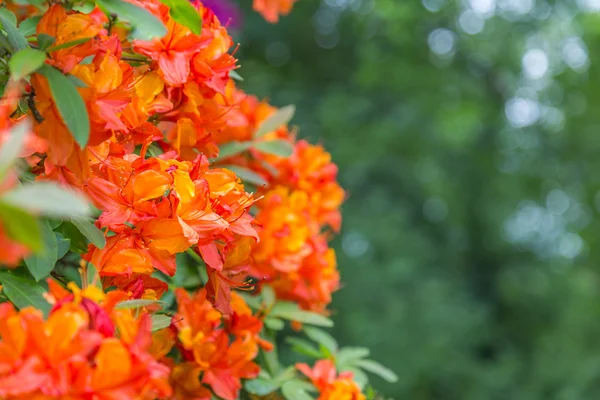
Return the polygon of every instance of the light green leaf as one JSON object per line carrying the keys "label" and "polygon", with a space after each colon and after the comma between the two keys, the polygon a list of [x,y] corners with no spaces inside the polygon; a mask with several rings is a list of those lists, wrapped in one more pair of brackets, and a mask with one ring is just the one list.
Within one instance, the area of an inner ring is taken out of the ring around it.
{"label": "light green leaf", "polygon": [[275,292],[274,291],[272,287],[268,285],[263,285],[261,288],[261,296],[263,300],[263,303],[266,308],[271,308],[274,304],[276,300]]}
{"label": "light green leaf", "polygon": [[36,182],[20,186],[3,195],[0,199],[1,201],[37,214],[42,214],[50,217],[63,218],[89,215],[90,211],[87,201],[83,196],[67,189],[62,188],[52,182]]}
{"label": "light green leaf", "polygon": [[42,236],[39,222],[36,218],[22,210],[13,206],[1,203],[0,204],[0,219],[2,222],[3,228],[7,231],[7,235],[12,239],[23,244],[32,250],[37,251],[42,248]]}
{"label": "light green leaf", "polygon": [[48,35],[48,34],[41,33],[37,35],[37,43],[40,50],[45,50],[51,46],[53,45],[56,40],[53,36]]}
{"label": "light green leaf", "polygon": [[324,355],[311,343],[306,340],[295,337],[287,337],[286,340],[292,347],[293,350],[301,354],[314,358],[318,359],[323,358]]}
{"label": "light green leaf", "polygon": [[145,40],[150,40],[163,37],[167,34],[167,29],[161,20],[145,9],[128,2],[120,0],[98,0],[96,4],[108,14],[113,14],[118,16],[118,18],[129,22],[133,28],[131,35],[134,39]]}
{"label": "light green leaf", "polygon": [[251,393],[256,395],[263,396],[267,395],[277,390],[280,387],[277,383],[260,378],[249,380],[245,381],[244,386],[245,390]]}
{"label": "light green leaf", "polygon": [[128,309],[145,307],[149,305],[156,304],[160,304],[161,302],[157,300],[141,299],[134,299],[132,300],[128,300],[120,302],[113,308],[118,309]]}
{"label": "light green leaf", "polygon": [[237,81],[243,82],[244,80],[245,79],[234,70],[231,70],[229,73],[229,77]]}
{"label": "light green leaf", "polygon": [[271,316],[299,322],[314,325],[328,327],[333,326],[333,322],[328,318],[319,314],[298,309],[297,304],[288,302],[279,302],[273,307],[269,315]]}
{"label": "light green leaf", "polygon": [[364,370],[372,373],[379,376],[388,382],[393,383],[397,382],[398,378],[396,374],[388,368],[373,360],[359,360],[354,364]]}
{"label": "light green leaf", "polygon": [[370,353],[370,349],[363,347],[344,347],[337,352],[336,357],[336,363],[338,367],[342,368],[353,365],[355,361],[368,357]]}
{"label": "light green leaf", "polygon": [[89,138],[90,130],[90,125],[88,113],[84,102],[72,81],[56,69],[48,65],[45,65],[38,71],[47,78],[51,93],[60,114],[65,124],[77,142],[82,148],[86,146]]}
{"label": "light green leaf", "polygon": [[369,379],[367,375],[361,370],[357,368],[350,367],[343,370],[342,372],[348,371],[352,373],[354,382],[356,382],[360,389],[363,390],[365,386],[369,383]]}
{"label": "light green leaf", "polygon": [[72,218],[71,221],[88,240],[98,248],[101,249],[106,245],[106,239],[103,233],[92,223],[90,219],[83,217],[78,217],[76,218]]}
{"label": "light green leaf", "polygon": [[28,47],[15,53],[10,59],[9,64],[12,79],[18,80],[34,72],[43,65],[46,59],[46,53]]}
{"label": "light green leaf", "polygon": [[288,381],[282,385],[282,393],[284,397],[288,400],[315,400],[312,396],[308,394],[308,391],[314,391],[314,386],[307,382],[298,380]]}
{"label": "light green leaf", "polygon": [[28,47],[28,43],[27,39],[23,36],[22,32],[16,27],[16,16],[6,8],[0,8],[0,23],[7,34],[8,41],[12,48],[13,52],[19,51],[24,49]]}
{"label": "light green leaf", "polygon": [[54,267],[58,258],[58,246],[57,239],[50,225],[46,220],[40,223],[44,245],[40,251],[25,258],[24,262],[27,268],[36,281],[39,281],[44,278],[47,277]]}
{"label": "light green leaf", "polygon": [[247,168],[234,165],[224,165],[222,167],[230,170],[236,174],[240,179],[246,183],[249,183],[258,186],[263,186],[267,184],[266,180],[256,173]]}
{"label": "light green leaf", "polygon": [[55,51],[72,47],[85,43],[92,39],[92,37],[88,37],[86,38],[82,38],[71,41],[55,46],[50,47],[46,49],[46,52],[50,53]]}
{"label": "light green leaf", "polygon": [[294,150],[294,147],[292,143],[286,140],[280,139],[276,139],[278,140],[260,141],[254,142],[253,147],[258,150],[262,152],[276,155],[282,157],[288,157],[292,155]]}
{"label": "light green leaf", "polygon": [[313,327],[307,326],[303,328],[303,329],[307,336],[319,344],[323,346],[328,350],[330,354],[336,352],[338,348],[338,344],[336,340],[327,332],[321,329]]}
{"label": "light green leaf", "polygon": [[252,146],[252,142],[245,142],[233,141],[224,144],[219,147],[219,155],[216,159],[222,159],[234,155],[241,153],[247,150]]}
{"label": "light green leaf", "polygon": [[18,158],[24,145],[25,139],[31,127],[29,120],[26,120],[14,126],[13,126],[9,133],[9,137],[0,148],[0,180],[3,180],[6,173],[14,164]]}
{"label": "light green leaf", "polygon": [[198,35],[201,33],[202,25],[202,19],[196,9],[191,5],[189,0],[161,0],[161,2],[169,7],[171,16],[176,22],[189,28],[193,33]]}
{"label": "light green leaf", "polygon": [[267,328],[274,330],[281,330],[283,329],[285,325],[283,321],[277,318],[269,317],[268,317],[264,319],[264,323]]}
{"label": "light green leaf", "polygon": [[169,327],[171,325],[172,317],[165,315],[160,314],[156,314],[151,316],[152,324],[152,329],[151,329],[153,332],[162,329]]}
{"label": "light green leaf", "polygon": [[3,286],[3,291],[11,302],[20,309],[24,308],[28,306],[32,306],[43,311],[45,315],[47,315],[51,307],[44,297],[45,290],[31,278],[26,276],[20,276],[11,271],[0,271],[0,281]]}
{"label": "light green leaf", "polygon": [[255,139],[261,137],[271,132],[276,130],[282,126],[289,123],[289,122],[293,117],[295,113],[295,105],[289,105],[280,108],[273,114],[263,121],[256,131],[254,135]]}
{"label": "light green leaf", "polygon": [[23,35],[25,37],[33,35],[36,33],[36,28],[38,23],[41,18],[40,16],[35,16],[26,19],[21,22],[18,28]]}

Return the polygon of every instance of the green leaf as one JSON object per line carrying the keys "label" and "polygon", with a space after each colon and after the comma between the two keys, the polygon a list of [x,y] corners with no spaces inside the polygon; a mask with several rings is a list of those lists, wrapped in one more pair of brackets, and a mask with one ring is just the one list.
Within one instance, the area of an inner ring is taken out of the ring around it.
{"label": "green leaf", "polygon": [[19,30],[23,35],[25,37],[33,35],[36,33],[36,28],[38,23],[41,18],[40,16],[36,16],[25,19],[21,22],[18,28]]}
{"label": "green leaf", "polygon": [[87,201],[84,197],[74,192],[60,187],[52,182],[36,182],[18,187],[3,195],[0,199],[3,202],[26,210],[36,214],[42,214],[51,217],[64,218],[89,215],[90,211]]}
{"label": "green leaf", "polygon": [[303,329],[306,334],[309,338],[313,340],[327,349],[330,354],[336,352],[338,348],[338,344],[336,340],[327,332],[321,329],[307,326],[303,328]]}
{"label": "green leaf", "polygon": [[10,59],[9,64],[12,79],[18,80],[34,72],[43,65],[46,59],[46,53],[28,47],[15,53]]}
{"label": "green leaf", "polygon": [[161,302],[157,300],[141,299],[135,299],[131,300],[128,300],[120,302],[113,308],[118,309],[128,309],[139,308],[154,304],[160,304]]}
{"label": "green leaf", "polygon": [[57,258],[59,259],[65,256],[69,250],[71,244],[71,240],[63,235],[63,234],[59,232],[55,232],[56,239],[57,243]]}
{"label": "green leaf", "polygon": [[288,400],[315,400],[312,396],[307,393],[307,391],[314,391],[314,386],[307,382],[295,379],[297,380],[288,381],[282,385],[282,393],[284,397]]}
{"label": "green leaf", "polygon": [[361,392],[368,383],[369,383],[369,379],[367,375],[361,370],[357,368],[350,367],[343,370],[340,372],[343,372],[347,371],[352,373],[353,375],[353,381],[357,383],[357,384],[361,390]]}
{"label": "green leaf", "polygon": [[288,157],[292,155],[294,150],[294,147],[292,143],[286,140],[280,139],[275,140],[263,141],[254,142],[253,147],[258,150],[262,152],[272,154],[283,157]]}
{"label": "green leaf", "polygon": [[283,329],[285,325],[283,321],[277,318],[269,317],[268,317],[264,319],[264,323],[267,328],[274,330],[281,330]]}
{"label": "green leaf", "polygon": [[30,277],[17,275],[11,271],[0,271],[0,282],[2,283],[4,292],[11,302],[14,303],[17,308],[21,309],[28,306],[32,306],[43,311],[45,315],[47,315],[51,307],[44,297],[45,290]]}
{"label": "green leaf", "polygon": [[12,127],[9,133],[9,137],[0,148],[0,180],[3,181],[7,171],[12,167],[18,158],[24,145],[27,134],[30,130],[31,126],[30,121],[26,120]]}
{"label": "green leaf", "polygon": [[0,204],[0,218],[3,227],[6,231],[8,236],[12,239],[23,244],[32,250],[37,251],[42,248],[42,236],[39,222],[36,218],[22,210],[13,206],[1,203]]}
{"label": "green leaf", "polygon": [[172,317],[166,315],[160,314],[156,314],[151,316],[152,324],[152,329],[151,329],[153,332],[162,329],[169,327],[171,325]]}
{"label": "green leaf", "polygon": [[262,122],[254,134],[254,137],[257,138],[261,137],[271,132],[276,130],[282,126],[289,123],[289,121],[293,118],[295,111],[295,105],[289,105],[280,108],[274,113]]}
{"label": "green leaf", "polygon": [[29,47],[27,39],[23,35],[21,31],[17,28],[16,23],[16,16],[6,8],[0,8],[0,22],[4,30],[7,34],[8,41],[12,48],[13,52],[19,51]]}
{"label": "green leaf", "polygon": [[67,78],[77,87],[84,88],[89,86],[79,78],[73,75],[67,75]]}
{"label": "green leaf", "polygon": [[128,2],[120,0],[98,0],[97,3],[106,13],[117,15],[119,19],[122,19],[130,23],[133,28],[132,35],[133,39],[146,40],[150,40],[163,37],[167,34],[167,29],[161,20],[145,9]]}
{"label": "green leaf", "polygon": [[224,144],[219,147],[219,155],[216,159],[222,159],[234,155],[241,153],[247,150],[252,146],[252,142],[245,142],[233,141]]}
{"label": "green leaf", "polygon": [[92,285],[102,289],[102,283],[97,270],[95,266],[91,263],[87,263],[87,279],[88,285]]}
{"label": "green leaf", "polygon": [[367,371],[379,376],[383,379],[390,383],[394,383],[398,381],[398,377],[394,372],[377,362],[373,360],[358,360],[355,365]]}
{"label": "green leaf", "polygon": [[56,230],[61,233],[64,237],[70,241],[69,250],[77,253],[87,253],[88,243],[84,235],[80,231],[73,223],[65,221]]}
{"label": "green leaf", "polygon": [[274,291],[272,287],[268,285],[263,285],[261,289],[261,296],[263,300],[263,305],[267,308],[271,308],[274,304],[276,300],[275,292]]}
{"label": "green leaf", "polygon": [[234,70],[233,70],[229,72],[229,77],[237,81],[243,82],[244,80],[245,79]]}
{"label": "green leaf", "polygon": [[267,184],[266,180],[256,173],[247,168],[234,165],[225,165],[221,167],[230,170],[236,174],[242,181],[259,186],[263,186]]}
{"label": "green leaf", "polygon": [[27,268],[36,281],[39,281],[48,276],[50,272],[54,267],[58,258],[58,246],[57,239],[50,225],[47,221],[43,221],[40,225],[41,227],[44,246],[40,251],[25,258],[24,262]]}
{"label": "green leaf", "polygon": [[87,239],[97,247],[97,248],[102,249],[106,243],[106,239],[103,233],[92,223],[90,219],[82,217],[77,218],[72,218],[71,221]]}
{"label": "green leaf", "polygon": [[37,35],[37,41],[39,49],[44,51],[51,46],[53,45],[56,40],[53,36],[48,35],[48,34],[41,33]]}
{"label": "green leaf", "polygon": [[269,314],[271,316],[299,322],[314,325],[328,327],[333,326],[333,322],[328,318],[319,314],[302,310],[299,309],[297,304],[288,302],[277,302]]}
{"label": "green leaf", "polygon": [[277,383],[260,378],[249,380],[245,381],[244,386],[245,390],[252,394],[263,396],[267,395],[277,390],[280,387]]}
{"label": "green leaf", "polygon": [[161,0],[161,2],[169,7],[171,16],[176,22],[189,28],[193,33],[198,35],[201,33],[202,25],[202,19],[196,9],[190,4],[189,0]]}
{"label": "green leaf", "polygon": [[336,364],[342,369],[349,366],[354,365],[355,361],[368,357],[370,353],[370,349],[363,347],[344,347],[338,351],[335,357],[336,359]]}
{"label": "green leaf", "polygon": [[38,71],[47,78],[51,93],[60,114],[65,124],[77,142],[82,148],[86,146],[90,132],[90,125],[88,113],[84,102],[72,81],[56,69],[48,65],[45,65]]}
{"label": "green leaf", "polygon": [[46,52],[50,53],[55,51],[72,47],[85,43],[92,39],[92,37],[88,37],[84,38],[80,38],[75,40],[60,44],[60,45],[50,47],[46,49]]}
{"label": "green leaf", "polygon": [[286,340],[292,347],[293,350],[301,354],[314,358],[318,359],[323,358],[322,352],[318,349],[311,343],[306,340],[295,337],[287,337]]}

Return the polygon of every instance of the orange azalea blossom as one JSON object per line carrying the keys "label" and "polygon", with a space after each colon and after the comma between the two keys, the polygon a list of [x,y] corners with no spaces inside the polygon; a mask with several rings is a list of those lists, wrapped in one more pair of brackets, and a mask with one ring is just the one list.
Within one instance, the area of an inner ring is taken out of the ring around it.
{"label": "orange azalea blossom", "polygon": [[296,0],[253,0],[253,9],[261,14],[268,22],[273,23],[278,22],[280,15],[285,15],[289,14]]}
{"label": "orange azalea blossom", "polygon": [[234,294],[234,312],[231,322],[222,325],[222,315],[214,309],[206,299],[205,289],[201,289],[192,297],[182,289],[177,289],[176,294],[178,305],[178,312],[173,318],[177,333],[177,344],[182,353],[185,362],[174,368],[170,378],[176,399],[207,398],[207,386],[218,396],[226,400],[237,400],[241,386],[241,379],[255,378],[259,372],[259,366],[252,361],[257,357],[259,345],[269,349],[271,345],[258,337],[258,333],[262,328],[262,322],[251,315],[243,300]]}
{"label": "orange azalea blossom", "polygon": [[[46,321],[40,311],[29,307],[17,312],[10,303],[0,303],[0,396],[4,399],[104,399],[151,399],[170,395],[171,391],[166,379],[169,373],[168,368],[154,359],[147,351],[150,345],[150,317],[145,313],[136,321],[123,312],[115,313],[109,318],[107,311],[95,302],[80,294],[65,297],[56,304]],[[117,325],[120,336],[115,335]]]}
{"label": "orange azalea blossom", "polygon": [[313,384],[320,392],[318,400],[365,400],[366,396],[362,394],[360,389],[357,384],[353,381],[353,374],[350,372],[343,372],[337,375],[334,364],[331,360],[318,360],[312,370],[307,364],[301,363],[296,364],[296,368],[309,378]]}

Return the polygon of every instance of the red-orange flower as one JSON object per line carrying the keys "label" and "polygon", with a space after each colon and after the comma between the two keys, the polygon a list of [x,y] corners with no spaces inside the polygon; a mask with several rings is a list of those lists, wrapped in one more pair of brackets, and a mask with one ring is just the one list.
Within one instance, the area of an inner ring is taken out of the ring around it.
{"label": "red-orange flower", "polygon": [[268,22],[275,23],[279,20],[279,15],[287,15],[292,10],[293,5],[296,0],[254,0],[253,5],[253,9],[261,14]]}
{"label": "red-orange flower", "polygon": [[301,363],[296,364],[296,368],[309,378],[313,384],[320,392],[318,400],[365,400],[366,398],[358,386],[353,380],[353,374],[350,372],[343,372],[337,375],[334,364],[331,360],[318,360],[312,369],[307,364]]}

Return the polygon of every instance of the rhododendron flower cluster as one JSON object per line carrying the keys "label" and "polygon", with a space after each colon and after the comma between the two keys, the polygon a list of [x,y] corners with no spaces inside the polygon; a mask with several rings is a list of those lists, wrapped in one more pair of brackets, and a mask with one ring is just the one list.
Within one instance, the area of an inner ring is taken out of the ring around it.
{"label": "rhododendron flower cluster", "polygon": [[[325,148],[297,139],[297,132],[288,125],[293,115],[292,105],[278,109],[236,87],[237,46],[211,9],[198,0],[97,0],[26,4],[6,1],[0,12],[0,55],[8,69],[0,80],[0,219],[0,331],[0,397],[8,399],[219,399],[232,400],[248,395],[281,394],[288,399],[299,390],[317,392],[322,399],[364,399],[360,387],[345,370],[359,368],[366,354],[348,360],[327,333],[309,325],[331,326],[328,309],[332,295],[340,286],[335,254],[327,242],[341,227],[340,207],[346,194],[337,182],[337,168]],[[324,338],[315,368],[282,366],[277,357],[277,332],[284,328],[286,320],[317,342]],[[255,1],[254,7],[270,21],[290,11],[293,1]]]}

